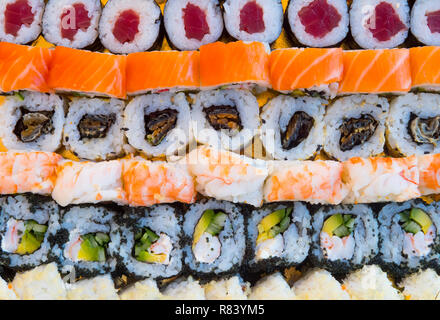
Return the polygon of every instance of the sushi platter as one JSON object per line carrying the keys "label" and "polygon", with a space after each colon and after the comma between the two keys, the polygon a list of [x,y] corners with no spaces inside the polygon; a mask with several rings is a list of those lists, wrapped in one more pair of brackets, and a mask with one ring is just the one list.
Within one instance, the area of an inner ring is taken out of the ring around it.
{"label": "sushi platter", "polygon": [[440,287],[440,0],[88,0],[0,0],[0,300],[374,300],[438,300]]}

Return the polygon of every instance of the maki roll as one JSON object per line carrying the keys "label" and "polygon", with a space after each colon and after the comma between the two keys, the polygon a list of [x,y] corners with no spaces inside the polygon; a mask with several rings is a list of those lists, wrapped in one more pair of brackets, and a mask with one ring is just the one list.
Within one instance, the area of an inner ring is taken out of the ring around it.
{"label": "maki roll", "polygon": [[41,25],[45,2],[44,0],[4,0],[0,2],[0,41],[22,44],[27,44],[35,40],[41,34]]}
{"label": "maki roll", "polygon": [[154,0],[132,0],[128,1],[120,0],[109,0],[103,9],[101,18],[99,24],[99,36],[102,44],[109,50],[114,53],[120,53],[120,54],[146,51],[154,46],[160,40],[161,20],[161,10]]}
{"label": "maki roll", "polygon": [[340,274],[346,273],[352,269],[357,269],[370,262],[378,254],[378,223],[374,217],[372,209],[365,205],[343,205],[332,207],[321,207],[313,216],[313,230],[311,256],[314,264],[321,266],[329,270],[333,273]]}
{"label": "maki roll", "polygon": [[259,106],[256,98],[249,91],[233,89],[224,90],[203,91],[198,94],[193,96],[194,101],[191,115],[196,140],[200,143],[209,145],[217,148],[234,151],[238,151],[250,144],[260,125],[259,110]]}
{"label": "maki roll", "polygon": [[180,50],[196,50],[202,45],[217,41],[223,33],[223,20],[219,0],[168,0],[165,5],[164,10],[164,24],[168,39],[171,45]]}
{"label": "maki roll", "polygon": [[33,195],[17,195],[3,198],[1,202],[0,235],[1,246],[0,257],[0,262],[4,265],[17,270],[27,270],[51,261],[50,252],[56,234],[59,228],[59,209],[56,203],[45,197]]}
{"label": "maki roll", "polygon": [[124,218],[124,224],[119,227],[119,235],[121,244],[117,251],[111,253],[117,256],[129,275],[136,279],[149,278],[153,279],[162,278],[169,278],[177,275],[181,272],[182,266],[182,251],[180,246],[181,232],[180,222],[181,218],[173,207],[166,205],[159,205],[148,209],[134,210],[128,213]]}
{"label": "maki roll", "polygon": [[326,135],[324,146],[324,151],[331,157],[338,160],[343,161],[353,157],[366,157],[378,155],[384,152],[385,132],[385,122],[388,114],[389,106],[387,99],[372,95],[356,95],[338,99],[328,108],[324,118]]}
{"label": "maki roll", "polygon": [[81,98],[79,99],[74,99],[70,104],[64,128],[64,133],[63,142],[66,148],[80,158],[91,160],[105,160],[115,158],[124,154],[125,150],[124,135],[122,130],[123,124],[123,116],[124,102],[116,99],[107,100],[95,99]]}
{"label": "maki roll", "polygon": [[114,217],[115,213],[104,207],[84,206],[74,206],[63,210],[60,225],[60,229],[57,234],[57,242],[52,248],[52,255],[57,258],[58,265],[62,273],[67,274],[73,279],[80,277],[84,277],[88,278],[115,271],[116,265],[116,259],[109,253],[118,251],[120,239],[117,235]]}
{"label": "maki roll", "polygon": [[422,43],[426,45],[435,46],[440,46],[440,2],[436,1],[428,0],[416,0],[416,1],[412,8],[411,15],[411,33]]}
{"label": "maki roll", "polygon": [[433,94],[419,93],[421,94],[410,94],[404,96],[398,97],[391,102],[389,115],[386,122],[387,127],[386,132],[387,142],[391,150],[397,154],[406,156],[415,155],[421,155],[429,153],[440,153],[440,147],[438,143],[440,139],[440,110],[438,107],[440,104],[440,96]]}
{"label": "maki roll", "polygon": [[425,270],[420,270],[416,273],[414,273],[404,278],[398,285],[402,289],[402,293],[406,300],[439,300],[440,284],[440,276],[432,269],[427,269]]}
{"label": "maki roll", "polygon": [[350,18],[351,32],[354,39],[359,46],[365,49],[394,48],[402,44],[407,38],[410,25],[410,10],[407,0],[354,0],[351,6],[350,13]]}
{"label": "maki roll", "polygon": [[227,0],[223,3],[225,26],[229,34],[234,38],[238,40],[249,41],[256,41],[270,43],[274,42],[281,34],[283,22],[283,8],[281,0]]}
{"label": "maki roll", "polygon": [[190,114],[190,109],[184,93],[173,94],[171,93],[160,93],[141,96],[134,99],[128,104],[124,113],[124,128],[126,136],[130,145],[150,157],[171,156],[181,152],[185,152],[188,144],[193,141],[193,135]]}
{"label": "maki roll", "polygon": [[184,262],[191,272],[197,273],[202,277],[213,275],[219,276],[236,272],[242,263],[245,252],[245,237],[244,220],[239,208],[235,205],[227,202],[223,202],[212,200],[191,205],[185,215],[183,226],[183,230],[186,243],[184,249]]}
{"label": "maki roll", "polygon": [[98,36],[98,25],[101,14],[101,4],[100,0],[51,0],[46,4],[43,20],[43,34],[46,40],[57,45],[81,49],[91,45],[95,42]]}
{"label": "maki roll", "polygon": [[61,97],[52,94],[32,93],[27,92],[6,97],[2,106],[3,111],[0,115],[0,137],[4,146],[8,149],[30,151],[34,150],[41,151],[54,152],[60,147],[65,117],[64,102]]}
{"label": "maki roll", "polygon": [[438,213],[438,204],[426,205],[421,202],[407,202],[402,204],[392,203],[383,207],[378,216],[380,237],[380,253],[379,257],[381,262],[386,269],[397,276],[401,276],[415,271],[429,267],[438,268],[438,248],[440,241],[440,216]]}
{"label": "maki roll", "polygon": [[279,204],[269,205],[257,210],[254,210],[247,220],[248,254],[248,259],[247,266],[252,271],[261,270],[267,272],[274,268],[283,268],[297,265],[303,262],[309,253],[310,243],[311,216],[306,206],[298,201],[290,205]]}
{"label": "maki roll", "polygon": [[287,12],[290,29],[295,39],[304,46],[315,47],[326,47],[335,46],[347,37],[349,22],[349,18],[347,5],[347,1],[343,0],[291,0]]}
{"label": "maki roll", "polygon": [[295,98],[281,95],[275,98],[265,105],[261,115],[262,123],[260,131],[261,139],[266,151],[274,158],[278,160],[305,160],[313,157],[320,149],[324,143],[324,117],[326,101],[318,98],[305,97],[301,98]]}

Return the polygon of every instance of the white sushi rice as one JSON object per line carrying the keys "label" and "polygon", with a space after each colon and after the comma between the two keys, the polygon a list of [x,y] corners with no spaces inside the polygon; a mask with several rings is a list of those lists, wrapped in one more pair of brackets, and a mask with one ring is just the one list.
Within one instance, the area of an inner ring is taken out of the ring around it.
{"label": "white sushi rice", "polygon": [[[123,155],[127,149],[124,139],[124,135],[122,130],[123,124],[123,118],[124,102],[116,99],[95,99],[81,98],[79,99],[74,99],[70,104],[64,128],[64,133],[63,142],[66,148],[71,151],[80,158],[91,160],[108,160]],[[115,121],[108,130],[104,138],[81,138],[80,132],[78,126],[83,117],[87,115],[102,115],[107,116],[115,114]]]}
{"label": "white sushi rice", "polygon": [[406,277],[399,283],[399,287],[403,288],[402,292],[406,300],[440,300],[440,276],[432,269],[427,269],[425,270],[420,270],[416,273],[411,274]]}
{"label": "white sushi rice", "polygon": [[[197,50],[202,45],[214,42],[218,40],[222,34],[224,26],[222,14],[218,0],[167,0],[164,10],[164,24],[168,37],[172,44],[180,50]],[[209,28],[209,33],[205,34],[201,40],[186,37],[183,11],[189,3],[200,8],[206,15],[206,21]]]}
{"label": "white sushi rice", "polygon": [[120,294],[120,300],[158,300],[162,299],[162,295],[158,288],[156,281],[150,279],[146,279],[141,281],[136,282],[135,284],[124,290]]}
{"label": "white sushi rice", "polygon": [[225,26],[229,34],[234,38],[238,40],[249,41],[256,41],[268,43],[274,42],[279,36],[282,30],[283,18],[283,9],[281,0],[252,0],[263,9],[263,19],[265,28],[263,32],[255,33],[251,34],[245,31],[240,29],[240,16],[242,8],[251,0],[227,0],[223,5],[224,13]]}
{"label": "white sushi rice", "polygon": [[289,285],[284,278],[281,273],[278,272],[271,275],[265,277],[259,280],[252,288],[251,293],[248,298],[250,300],[295,300],[295,294],[293,289],[291,289]]}
{"label": "white sushi rice", "polygon": [[29,43],[34,40],[40,35],[41,31],[41,25],[45,4],[45,0],[27,0],[28,5],[32,8],[31,10],[34,15],[34,19],[32,23],[28,26],[23,24],[16,36],[11,34],[7,34],[5,30],[5,11],[8,5],[14,4],[18,0],[2,0],[0,3],[0,41],[15,43],[20,44],[25,44]]}
{"label": "white sushi rice", "polygon": [[[246,245],[245,240],[244,219],[238,207],[231,203],[212,200],[205,201],[207,202],[192,205],[186,213],[183,225],[183,231],[188,244],[184,247],[184,263],[194,272],[207,274],[212,273],[219,274],[229,272],[236,266],[240,266],[243,260]],[[217,236],[221,244],[221,249],[220,256],[212,263],[203,263],[196,261],[192,249],[194,229],[204,212],[209,209],[220,210],[226,213],[228,217],[225,222],[223,230]]]}
{"label": "white sushi rice", "polygon": [[176,300],[206,300],[204,288],[200,284],[198,280],[194,280],[191,276],[186,279],[182,278],[174,281],[167,286],[163,292],[163,299]]}
{"label": "white sushi rice", "polygon": [[[46,40],[58,46],[62,46],[81,49],[94,43],[98,36],[98,25],[101,14],[101,4],[100,0],[51,0],[46,5],[43,18],[43,34]],[[76,29],[75,9],[73,6],[78,4],[83,4],[88,13],[88,17],[90,18],[90,26],[85,30],[79,29],[73,39],[63,38],[61,31],[63,25],[64,29],[68,29],[69,26]],[[62,18],[63,14],[67,14],[63,19]]]}
{"label": "white sushi rice", "polygon": [[[337,100],[328,108],[324,118],[325,126],[325,136],[324,151],[330,156],[338,160],[343,161],[347,160],[353,157],[369,157],[381,154],[384,150],[385,138],[385,122],[388,114],[389,106],[387,99],[374,95],[355,95],[344,97]],[[341,135],[340,128],[345,120],[353,119],[358,119],[363,115],[371,115],[378,123],[376,130],[369,140],[360,145],[354,146],[351,150],[343,151],[340,148],[340,139]]]}
{"label": "white sushi rice", "polygon": [[[5,101],[1,107],[3,112],[0,113],[0,138],[4,146],[10,150],[38,151],[55,152],[60,146],[65,118],[64,103],[63,99],[59,95],[39,93],[23,92],[22,95],[23,99],[17,95],[5,97]],[[31,112],[45,111],[54,112],[51,121],[53,128],[53,132],[45,134],[41,134],[38,138],[31,142],[23,142],[14,132],[15,127],[22,116],[21,106]]]}
{"label": "white sushi rice", "polygon": [[[154,0],[132,0],[128,1],[120,0],[109,0],[103,10],[99,25],[99,36],[102,44],[113,53],[127,54],[129,53],[146,51],[154,45],[159,35],[161,22],[161,10]],[[139,27],[139,31],[132,42],[120,43],[115,37],[113,33],[115,24],[121,13],[128,10],[131,10],[137,13],[140,19]]]}
{"label": "white sushi rice", "polygon": [[[324,144],[324,117],[326,101],[318,98],[307,97],[295,98],[288,96],[281,95],[268,102],[264,107],[261,115],[262,123],[260,130],[260,138],[266,150],[274,159],[281,160],[306,160],[314,156]],[[282,136],[281,132],[285,132],[291,119],[296,112],[304,112],[314,119],[314,124],[307,137],[297,146],[289,150],[284,149],[282,145]]]}
{"label": "white sushi rice", "polygon": [[119,300],[119,297],[116,291],[113,280],[110,274],[98,276],[91,279],[87,279],[78,281],[73,284],[66,284],[67,290],[67,299],[70,300]]}
{"label": "white sushi rice", "polygon": [[159,205],[150,209],[146,209],[144,213],[136,219],[136,225],[130,227],[137,228],[148,228],[157,235],[164,234],[171,238],[172,248],[170,253],[169,264],[149,263],[138,261],[132,254],[136,241],[134,237],[136,230],[131,228],[121,228],[120,238],[123,239],[121,247],[111,254],[115,255],[118,254],[122,260],[123,265],[127,268],[128,272],[139,277],[146,277],[154,279],[159,278],[168,278],[176,275],[182,270],[182,251],[180,245],[181,230],[180,223],[180,217],[177,216],[174,208],[166,205]]}
{"label": "white sushi rice", "polygon": [[411,15],[411,31],[414,36],[421,42],[426,45],[435,46],[440,46],[440,32],[432,32],[428,25],[428,18],[427,14],[430,13],[435,12],[440,10],[440,2],[431,0],[417,0],[412,8]]}
{"label": "white sushi rice", "polygon": [[[251,143],[253,138],[256,134],[260,125],[259,111],[259,107],[256,97],[246,90],[229,89],[225,90],[221,90],[203,91],[191,97],[195,100],[192,106],[191,119],[196,140],[200,143],[208,145],[216,148],[234,151],[238,151]],[[225,106],[236,107],[241,123],[242,129],[238,132],[230,130],[217,130],[210,124],[204,109],[209,108],[215,106]]]}
{"label": "white sushi rice", "polygon": [[291,0],[287,10],[289,25],[296,39],[303,45],[313,47],[326,47],[333,46],[344,40],[347,35],[349,27],[349,17],[347,5],[347,1],[343,0],[337,0],[329,1],[328,4],[333,6],[337,10],[341,17],[338,25],[323,37],[319,38],[307,33],[305,27],[301,22],[299,15],[299,13],[303,8],[308,6],[316,0]]}
{"label": "white sushi rice", "polygon": [[425,93],[415,94],[410,93],[396,98],[391,102],[389,115],[386,122],[386,131],[387,143],[392,150],[401,155],[407,156],[440,153],[440,145],[426,144],[418,144],[413,138],[408,129],[411,118],[411,113],[422,119],[430,118],[440,116],[440,98],[438,95]]}
{"label": "white sushi rice", "polygon": [[204,285],[206,300],[246,300],[248,295],[250,292],[250,285],[248,282],[244,282],[239,276],[234,276],[229,278],[217,280],[213,280],[208,283]]}
{"label": "white sushi rice", "polygon": [[2,278],[0,278],[0,300],[16,300],[18,299],[16,294],[6,281]]}
{"label": "white sushi rice", "polygon": [[[407,0],[354,0],[351,6],[350,13],[350,19],[351,33],[354,39],[359,46],[365,49],[374,49],[393,48],[398,46],[404,42],[407,38],[410,25],[410,10]],[[386,41],[380,41],[374,37],[370,29],[374,29],[375,25],[375,7],[383,2],[388,3],[393,6],[394,11],[399,17],[401,21],[405,26],[405,29],[399,32]],[[370,17],[371,21],[369,22]]]}
{"label": "white sushi rice", "polygon": [[[151,94],[137,97],[130,102],[127,106],[124,113],[124,126],[125,134],[130,145],[141,152],[150,157],[167,156],[171,156],[180,153],[185,152],[188,144],[194,140],[189,106],[184,93],[179,93],[175,94],[169,93],[162,93],[158,94]],[[154,146],[146,140],[145,116],[154,112],[166,110],[169,109],[178,111],[177,120],[174,128],[171,129],[159,145]]]}

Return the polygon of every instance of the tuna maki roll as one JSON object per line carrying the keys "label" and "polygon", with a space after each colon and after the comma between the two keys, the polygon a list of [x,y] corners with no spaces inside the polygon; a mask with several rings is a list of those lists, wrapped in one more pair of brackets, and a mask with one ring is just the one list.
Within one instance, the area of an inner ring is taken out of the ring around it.
{"label": "tuna maki roll", "polygon": [[417,0],[412,8],[411,15],[411,31],[414,36],[422,43],[426,45],[433,46],[440,46],[440,1],[424,0]]}

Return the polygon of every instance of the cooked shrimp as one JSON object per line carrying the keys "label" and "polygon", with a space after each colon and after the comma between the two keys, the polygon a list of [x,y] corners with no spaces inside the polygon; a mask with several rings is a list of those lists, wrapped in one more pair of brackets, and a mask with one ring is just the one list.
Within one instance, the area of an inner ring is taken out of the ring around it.
{"label": "cooked shrimp", "polygon": [[193,247],[193,253],[195,257],[198,262],[207,263],[212,263],[220,256],[221,252],[221,244],[219,238],[216,236],[212,236],[210,233],[204,232],[197,243]]}
{"label": "cooked shrimp", "polygon": [[431,250],[430,246],[434,241],[436,233],[436,229],[434,225],[431,225],[425,235],[423,231],[420,231],[415,234],[405,232],[404,237],[403,249],[403,253],[409,256],[409,257],[414,256],[419,257],[427,255]]}
{"label": "cooked shrimp", "polygon": [[171,240],[169,236],[163,233],[161,233],[159,239],[150,246],[150,252],[154,254],[158,255],[162,254],[165,255],[165,259],[160,263],[168,265],[170,261],[169,259],[170,257],[170,253],[172,250],[172,244]]}
{"label": "cooked shrimp", "polygon": [[65,248],[64,251],[64,256],[69,259],[73,261],[78,261],[78,255],[80,248],[81,250],[81,245],[83,241],[80,236],[75,236],[67,243]]}
{"label": "cooked shrimp", "polygon": [[331,236],[326,232],[320,232],[320,239],[321,247],[323,250],[325,255],[328,259],[332,261],[336,260],[351,259],[354,253],[355,243],[353,236],[351,235],[341,238],[337,236]]}
{"label": "cooked shrimp", "polygon": [[284,240],[282,235],[280,234],[279,234],[273,238],[265,240],[257,245],[255,255],[257,260],[261,260],[270,258],[271,257],[280,257],[283,252],[284,248]]}
{"label": "cooked shrimp", "polygon": [[7,223],[6,230],[7,230],[5,235],[3,239],[2,240],[1,247],[4,252],[13,253],[15,253],[17,250],[20,242],[21,236],[25,231],[25,226],[23,221],[18,221],[14,219],[9,219]]}

